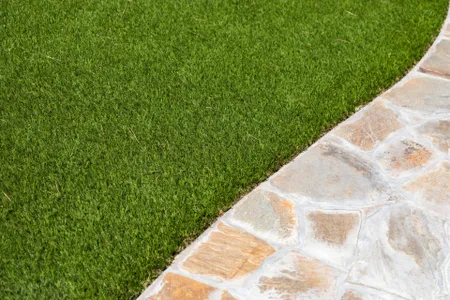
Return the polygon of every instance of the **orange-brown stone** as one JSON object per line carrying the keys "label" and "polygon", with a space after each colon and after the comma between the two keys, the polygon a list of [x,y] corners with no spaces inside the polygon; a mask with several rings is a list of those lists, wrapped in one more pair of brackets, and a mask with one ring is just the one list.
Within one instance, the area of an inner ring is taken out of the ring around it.
{"label": "orange-brown stone", "polygon": [[306,209],[305,212],[305,227],[303,251],[311,256],[332,264],[337,266],[346,267],[347,261],[354,255],[358,238],[358,234],[360,227],[361,215],[359,211],[343,210]]}
{"label": "orange-brown stone", "polygon": [[397,115],[394,111],[390,109],[384,104],[380,102],[376,102],[376,103],[364,111],[360,119],[352,122],[345,123],[338,127],[333,133],[334,134],[345,139],[364,150],[372,150],[376,143],[384,140],[393,132],[403,127],[397,120]]}
{"label": "orange-brown stone", "polygon": [[235,228],[220,223],[216,230],[212,231],[207,241],[199,245],[197,249],[190,255],[182,265],[182,268],[194,274],[199,274],[216,278],[222,280],[226,280],[240,277],[248,274],[257,269],[264,260],[275,251],[270,245],[252,235]]}
{"label": "orange-brown stone", "polygon": [[324,242],[337,245],[342,245],[346,241],[350,231],[359,224],[359,218],[357,214],[351,213],[343,213],[339,214],[333,213],[326,213],[318,211],[308,213],[308,218],[310,223],[311,223],[315,238]]}
{"label": "orange-brown stone", "polygon": [[422,63],[419,70],[425,73],[429,73],[446,78],[450,78],[450,41],[444,39],[437,44],[433,50],[434,50],[428,58]]}
{"label": "orange-brown stone", "polygon": [[232,296],[229,292],[225,291],[224,291],[221,296],[221,300],[238,300],[238,299]]}
{"label": "orange-brown stone", "polygon": [[177,274],[171,273],[167,273],[163,278],[161,283],[162,287],[156,295],[151,296],[148,300],[181,300],[179,299],[188,300],[208,300],[211,293],[215,291],[215,288],[192,279]]}

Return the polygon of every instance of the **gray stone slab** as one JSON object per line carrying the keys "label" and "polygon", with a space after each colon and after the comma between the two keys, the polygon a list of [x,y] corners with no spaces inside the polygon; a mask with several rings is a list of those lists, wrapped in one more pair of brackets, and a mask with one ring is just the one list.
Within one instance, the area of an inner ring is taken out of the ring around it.
{"label": "gray stone slab", "polygon": [[353,152],[336,143],[329,141],[324,141],[311,148],[306,152],[277,173],[277,175],[272,178],[271,183],[278,188],[287,193],[291,193],[308,198],[313,201],[337,205],[346,203],[352,205],[363,205],[384,200],[388,197],[385,183],[376,166],[356,152]]}
{"label": "gray stone slab", "polygon": [[421,77],[409,79],[404,85],[392,89],[382,96],[398,106],[399,106],[410,110],[434,115],[441,114],[450,114],[450,81],[439,79]]}

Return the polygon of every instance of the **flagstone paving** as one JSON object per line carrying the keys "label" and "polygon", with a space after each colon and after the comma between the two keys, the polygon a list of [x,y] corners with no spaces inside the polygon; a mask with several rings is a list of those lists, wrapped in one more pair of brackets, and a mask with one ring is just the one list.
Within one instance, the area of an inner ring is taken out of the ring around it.
{"label": "flagstone paving", "polygon": [[379,299],[450,299],[450,20],[448,19],[441,34],[422,61],[399,83],[333,130],[242,199],[199,238],[179,255],[172,264],[138,299],[187,299],[249,300],[254,299],[338,299],[342,300]]}

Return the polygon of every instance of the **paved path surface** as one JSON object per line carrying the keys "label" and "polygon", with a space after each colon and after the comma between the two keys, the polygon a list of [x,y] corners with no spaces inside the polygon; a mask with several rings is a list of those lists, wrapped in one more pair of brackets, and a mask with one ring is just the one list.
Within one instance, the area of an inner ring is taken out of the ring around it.
{"label": "paved path surface", "polygon": [[242,299],[340,299],[344,300],[369,299],[450,299],[450,40],[450,20],[448,19],[441,34],[429,52],[413,71],[395,86],[325,136],[241,200],[188,248],[179,255],[171,266],[143,293],[139,299]]}

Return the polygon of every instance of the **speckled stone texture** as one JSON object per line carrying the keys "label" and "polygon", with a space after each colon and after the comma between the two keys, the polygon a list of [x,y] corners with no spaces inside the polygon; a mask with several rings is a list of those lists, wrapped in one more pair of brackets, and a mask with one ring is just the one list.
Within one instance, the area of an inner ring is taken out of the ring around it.
{"label": "speckled stone texture", "polygon": [[315,299],[357,300],[450,299],[450,39],[450,23],[446,22],[439,38],[419,65],[401,81],[360,111],[341,124],[243,198],[190,246],[179,255],[168,269],[140,296],[139,300],[204,299],[214,300]]}

